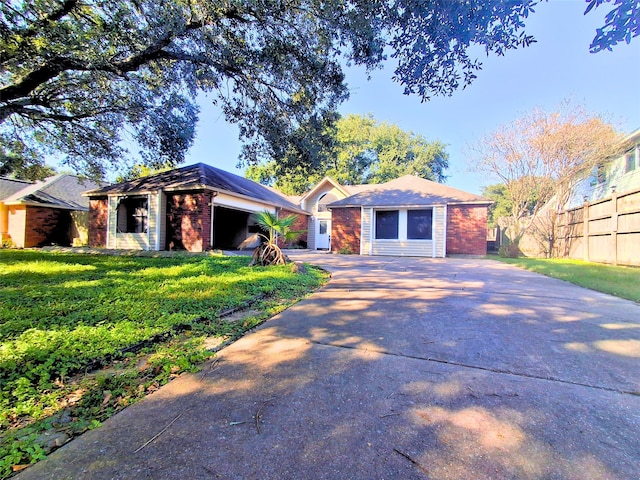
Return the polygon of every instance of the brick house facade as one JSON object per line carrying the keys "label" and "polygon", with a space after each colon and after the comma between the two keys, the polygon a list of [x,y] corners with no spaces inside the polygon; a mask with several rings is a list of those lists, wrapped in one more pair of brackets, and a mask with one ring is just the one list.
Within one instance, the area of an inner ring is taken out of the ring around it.
{"label": "brick house facade", "polygon": [[87,188],[100,186],[96,183],[70,174],[59,174],[38,182],[30,182],[0,177],[0,240],[20,248],[38,247],[48,245],[70,246],[75,245],[86,245],[88,241],[88,219],[89,201],[81,195]]}
{"label": "brick house facade", "polygon": [[487,254],[487,242],[486,238],[487,224],[487,205],[449,205],[447,209],[447,216],[446,251],[447,255],[465,254],[470,255],[479,255],[483,256]]}
{"label": "brick house facade", "polygon": [[90,191],[84,194],[90,198],[90,231],[91,245],[117,249],[182,250],[197,252],[213,249],[230,249],[239,248],[252,237],[256,237],[257,230],[252,213],[267,211],[281,215],[294,214],[299,216],[293,229],[305,230],[307,214],[282,194],[244,178],[204,164],[197,164]]}
{"label": "brick house facade", "polygon": [[335,253],[360,253],[361,247],[361,209],[357,207],[347,207],[345,208],[336,208],[332,209],[331,250]]}
{"label": "brick house facade", "polygon": [[166,222],[167,227],[166,250],[204,251],[211,243],[211,209],[212,191],[173,194],[166,196]]}
{"label": "brick house facade", "polygon": [[89,204],[89,222],[90,226],[89,231],[89,246],[96,248],[106,248],[107,242],[108,209],[108,200],[105,196],[104,198],[91,198]]}
{"label": "brick house facade", "polygon": [[255,246],[260,239],[253,213],[267,211],[282,217],[294,214],[297,218],[292,231],[307,231],[294,244],[332,252],[371,255],[434,257],[459,254],[485,255],[487,211],[490,200],[437,183],[409,175],[378,185],[343,186],[327,177],[301,198],[293,199],[249,180],[204,164],[197,164],[88,192],[90,199],[91,245],[130,249],[203,251],[210,249],[240,249]]}

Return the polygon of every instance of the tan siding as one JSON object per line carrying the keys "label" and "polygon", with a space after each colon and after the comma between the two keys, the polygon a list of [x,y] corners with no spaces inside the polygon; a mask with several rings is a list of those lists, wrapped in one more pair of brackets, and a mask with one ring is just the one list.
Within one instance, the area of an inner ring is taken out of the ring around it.
{"label": "tan siding", "polygon": [[370,254],[372,235],[372,230],[371,226],[373,213],[372,208],[362,208],[362,223],[361,250],[361,254],[366,255]]}
{"label": "tan siding", "polygon": [[26,206],[14,206],[12,205],[8,207],[8,233],[13,243],[13,245],[19,248],[24,248],[25,244],[25,236],[27,217]]}

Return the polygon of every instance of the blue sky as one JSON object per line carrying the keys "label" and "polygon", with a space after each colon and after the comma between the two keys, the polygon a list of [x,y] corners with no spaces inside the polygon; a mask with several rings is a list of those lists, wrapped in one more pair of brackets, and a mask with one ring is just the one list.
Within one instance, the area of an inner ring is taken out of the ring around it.
{"label": "blue sky", "polygon": [[[630,44],[618,44],[613,50],[590,55],[588,49],[597,27],[602,26],[605,13],[611,6],[606,4],[584,16],[585,0],[552,0],[539,6],[526,22],[528,33],[534,35],[538,42],[527,48],[507,52],[503,57],[490,56],[482,59],[484,66],[471,86],[457,92],[451,97],[439,97],[421,104],[419,97],[403,95],[401,86],[391,81],[393,66],[374,72],[369,82],[363,69],[347,69],[347,81],[351,89],[351,98],[340,107],[341,114],[372,114],[378,120],[396,123],[403,129],[446,144],[450,159],[447,184],[474,193],[480,193],[482,187],[497,181],[473,172],[468,150],[480,137],[538,107],[552,112],[564,99],[584,105],[588,111],[604,115],[625,134],[640,127],[640,37],[636,37]],[[203,101],[196,141],[187,157],[187,164],[202,162],[242,175],[243,171],[236,168],[240,148],[236,126],[227,124],[220,112],[207,101]]]}

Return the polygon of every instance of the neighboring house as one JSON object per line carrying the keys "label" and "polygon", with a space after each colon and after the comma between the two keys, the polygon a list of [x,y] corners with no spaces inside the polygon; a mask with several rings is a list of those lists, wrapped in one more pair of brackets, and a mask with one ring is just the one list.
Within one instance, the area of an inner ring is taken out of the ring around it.
{"label": "neighboring house", "polygon": [[485,255],[487,210],[491,200],[413,176],[407,176],[379,185],[344,186],[329,178],[324,179],[303,197],[288,197],[273,189],[205,164],[198,164],[84,193],[90,198],[90,229],[89,242],[91,246],[128,249],[204,251],[211,248],[234,249],[247,246],[247,239],[258,232],[251,213],[267,210],[282,215],[296,214],[299,218],[292,230],[307,230],[300,243],[310,248],[369,255],[396,255],[442,257],[448,254]]}
{"label": "neighboring house", "polygon": [[573,193],[565,209],[571,209],[582,205],[586,202],[592,203],[611,195],[612,191],[622,193],[634,190],[640,190],[640,128],[624,138],[624,147],[619,156],[602,165],[594,171],[591,177],[578,182],[573,189]]}
{"label": "neighboring house", "polygon": [[[487,208],[493,202],[489,199],[411,175],[408,175],[382,184],[344,187],[349,195],[328,203],[327,208],[331,214],[331,251],[336,252],[348,252],[371,255],[442,257],[458,254],[486,255]],[[339,196],[341,192],[336,183],[326,178],[309,198],[318,200],[319,211],[327,195]],[[319,216],[317,222],[323,222],[325,217]],[[321,195],[326,190],[326,196]]]}
{"label": "neighboring house", "polygon": [[7,178],[0,178],[0,241],[9,243],[19,248],[41,246],[54,244],[67,246],[85,244],[88,240],[88,220],[89,202],[81,193],[89,188],[99,187],[98,183],[67,174],[59,174],[35,183]]}
{"label": "neighboring house", "polygon": [[[550,202],[541,209],[536,220],[519,242],[520,251],[527,256],[572,258],[589,261],[640,266],[640,171],[640,128],[625,138],[618,156],[604,161],[590,177],[577,181],[565,206],[554,221],[555,215],[550,215],[554,202]],[[502,227],[507,227],[508,223],[503,221]],[[505,235],[509,237],[509,228]]]}
{"label": "neighboring house", "polygon": [[281,193],[242,177],[199,162],[194,165],[180,168],[87,192],[90,202],[90,223],[89,246],[117,249],[172,250],[202,251],[213,248],[226,249],[236,249],[259,230],[253,220],[252,213],[266,210],[280,215],[295,214],[301,216],[294,229],[305,229],[307,213]]}

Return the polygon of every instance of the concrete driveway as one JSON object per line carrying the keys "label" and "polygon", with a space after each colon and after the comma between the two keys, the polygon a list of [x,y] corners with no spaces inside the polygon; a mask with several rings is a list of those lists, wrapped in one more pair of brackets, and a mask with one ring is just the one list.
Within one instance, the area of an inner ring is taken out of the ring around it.
{"label": "concrete driveway", "polygon": [[640,479],[640,306],[489,260],[388,258],[293,253],[293,258],[325,266],[334,273],[332,281],[324,288],[225,349],[198,374],[184,376],[54,453],[46,460],[23,472],[19,479],[216,479]]}

